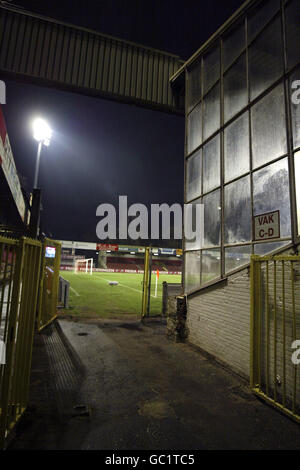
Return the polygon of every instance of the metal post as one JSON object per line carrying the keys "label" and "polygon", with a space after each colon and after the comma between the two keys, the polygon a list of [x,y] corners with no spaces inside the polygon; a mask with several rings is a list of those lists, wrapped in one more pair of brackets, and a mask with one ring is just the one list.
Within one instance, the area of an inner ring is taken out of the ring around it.
{"label": "metal post", "polygon": [[142,306],[142,321],[146,315],[147,309],[148,290],[149,286],[149,256],[150,248],[146,247],[145,251],[144,266],[143,285]]}
{"label": "metal post", "polygon": [[30,224],[29,229],[30,227],[30,236],[33,238],[37,238],[39,235],[40,223],[41,201],[41,189],[35,188],[33,189],[32,198],[31,209]]}
{"label": "metal post", "polygon": [[151,315],[150,314],[150,309],[151,291],[151,286],[152,268],[152,248],[150,245],[149,267],[149,283],[148,292],[147,309],[147,316]]}
{"label": "metal post", "polygon": [[34,188],[37,188],[38,178],[39,169],[40,159],[41,154],[42,146],[43,145],[41,141],[40,141],[38,145],[37,157],[36,162],[35,172],[34,183]]}

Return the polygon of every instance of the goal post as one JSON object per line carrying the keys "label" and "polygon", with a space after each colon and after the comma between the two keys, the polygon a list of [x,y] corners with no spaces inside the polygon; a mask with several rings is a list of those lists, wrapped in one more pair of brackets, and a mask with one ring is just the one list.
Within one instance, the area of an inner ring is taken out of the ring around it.
{"label": "goal post", "polygon": [[74,269],[75,274],[77,274],[80,272],[82,272],[86,274],[91,274],[92,276],[93,270],[93,258],[88,258],[90,259],[79,259],[75,260]]}

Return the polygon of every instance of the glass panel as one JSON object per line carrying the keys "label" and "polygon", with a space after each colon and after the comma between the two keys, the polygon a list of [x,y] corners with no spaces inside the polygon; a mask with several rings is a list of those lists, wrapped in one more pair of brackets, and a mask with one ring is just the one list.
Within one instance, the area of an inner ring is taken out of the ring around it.
{"label": "glass panel", "polygon": [[253,166],[255,168],[284,154],[287,152],[286,132],[285,109],[284,92],[283,85],[281,84],[253,107],[251,115],[252,129],[253,159]]}
{"label": "glass panel", "polygon": [[220,126],[220,87],[218,83],[208,94],[205,98],[204,101],[204,140],[213,134]]}
{"label": "glass panel", "polygon": [[201,103],[188,115],[187,122],[187,147],[188,153],[190,153],[201,144],[202,140],[202,134],[201,111],[201,107],[202,109]]}
{"label": "glass panel", "polygon": [[220,51],[219,47],[215,47],[210,51],[203,57],[203,92],[204,94],[219,80],[220,76]]}
{"label": "glass panel", "polygon": [[281,21],[279,15],[262,33],[249,48],[249,68],[250,90],[250,97],[252,101],[255,98],[267,88],[283,74],[283,57],[282,42]]}
{"label": "glass panel", "polygon": [[281,237],[288,237],[291,233],[290,208],[288,163],[287,158],[284,159],[274,163],[258,171],[253,174],[253,181],[254,215],[257,215],[277,210],[280,210],[280,227]]}
{"label": "glass panel", "polygon": [[290,241],[285,241],[283,242],[264,243],[256,244],[254,246],[254,250],[255,254],[259,255],[263,255],[279,249],[282,248],[287,245],[290,244]]}
{"label": "glass panel", "polygon": [[214,250],[207,250],[202,252],[202,277],[201,284],[204,284],[212,280],[219,278],[221,274],[221,260],[220,262],[221,257],[220,250]]}
{"label": "glass panel", "polygon": [[296,190],[297,212],[298,228],[298,234],[300,237],[300,152],[297,152],[295,155],[295,176],[296,182],[295,180]]}
{"label": "glass panel", "polygon": [[252,248],[251,245],[249,246],[231,247],[225,249],[225,272],[228,272],[236,269],[243,265],[251,263],[250,262],[250,256],[252,252]]}
{"label": "glass panel", "polygon": [[185,253],[185,276],[184,281],[185,293],[198,288],[200,286],[200,251]]}
{"label": "glass panel", "polygon": [[224,139],[225,165],[225,182],[236,178],[249,171],[250,167],[249,150],[249,121],[248,112],[247,112],[225,129]]}
{"label": "glass panel", "polygon": [[300,67],[291,77],[290,82],[291,104],[292,121],[293,135],[293,141],[294,149],[300,147]]}
{"label": "glass panel", "polygon": [[251,207],[250,184],[250,176],[247,176],[225,187],[225,204],[224,208],[225,216],[225,243],[230,244],[249,242],[252,238],[251,233]]}
{"label": "glass panel", "polygon": [[209,247],[220,246],[220,221],[221,217],[220,194],[220,190],[218,190],[203,197],[204,211],[204,247]]}
{"label": "glass panel", "polygon": [[193,64],[193,68],[189,71],[188,72],[188,113],[190,110],[199,100],[200,102],[201,94],[201,62],[194,65]]}
{"label": "glass panel", "polygon": [[286,10],[286,33],[287,49],[288,67],[290,68],[300,62],[300,46],[299,48],[300,40],[300,5],[299,0],[293,0],[287,5]]}
{"label": "glass panel", "polygon": [[200,196],[201,192],[201,158],[202,150],[201,150],[187,160],[186,171],[186,200],[187,202]]}
{"label": "glass panel", "polygon": [[275,15],[278,10],[280,6],[280,0],[264,0],[264,5],[262,8],[261,4],[256,8],[254,13],[248,17],[248,42],[250,42],[262,29],[271,18]]}
{"label": "glass panel", "polygon": [[[194,238],[192,239],[185,238],[185,250],[189,251],[193,250],[197,250],[201,248],[201,241],[202,243],[201,237],[202,233],[200,231],[204,228],[199,224],[203,224],[203,220],[200,214],[200,219],[201,220],[197,219],[198,213],[196,210],[197,205],[202,204],[202,199],[200,198],[189,204],[189,206],[192,206],[192,211],[189,215],[192,219],[192,227],[187,227],[186,216],[187,206],[184,207],[185,219],[184,218],[185,232],[184,234],[187,238],[189,235],[189,231],[188,233],[187,228],[194,233],[196,232],[196,229],[198,229],[197,233],[198,237],[194,236]],[[203,211],[203,206],[202,209]]]}
{"label": "glass panel", "polygon": [[228,68],[232,63],[241,53],[245,47],[245,26],[243,22],[240,26],[230,33],[227,37],[223,39],[223,64],[224,70]]}
{"label": "glass panel", "polygon": [[233,66],[227,72],[224,77],[224,117],[226,122],[244,107],[248,104],[247,83],[246,60],[246,56],[244,53]]}
{"label": "glass panel", "polygon": [[203,193],[208,192],[217,187],[220,186],[220,135],[218,135],[203,147]]}

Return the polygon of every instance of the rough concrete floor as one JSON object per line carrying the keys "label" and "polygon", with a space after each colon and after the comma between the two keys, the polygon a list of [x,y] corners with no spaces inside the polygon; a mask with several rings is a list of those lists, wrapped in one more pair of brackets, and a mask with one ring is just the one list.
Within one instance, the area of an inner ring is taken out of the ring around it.
{"label": "rough concrete floor", "polygon": [[[60,320],[59,336],[54,327],[36,338],[31,383],[31,401],[29,409],[17,430],[16,439],[11,443],[10,449],[100,449],[137,450],[254,449],[300,449],[300,426],[259,400],[250,393],[246,383],[186,344],[173,343],[166,338],[164,326],[158,322],[143,325],[135,321],[104,321],[97,323],[84,323]],[[83,404],[82,408],[73,408]]]}

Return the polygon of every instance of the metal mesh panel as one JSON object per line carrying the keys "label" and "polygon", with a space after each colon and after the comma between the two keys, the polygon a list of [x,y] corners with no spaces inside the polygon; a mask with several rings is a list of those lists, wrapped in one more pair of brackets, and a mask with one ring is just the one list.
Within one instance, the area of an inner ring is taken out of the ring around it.
{"label": "metal mesh panel", "polygon": [[252,369],[251,386],[255,392],[296,420],[300,422],[300,373],[297,369],[294,356],[295,350],[295,341],[300,338],[300,256],[269,256],[263,257],[253,256],[251,264],[252,274],[251,296],[252,332]]}

